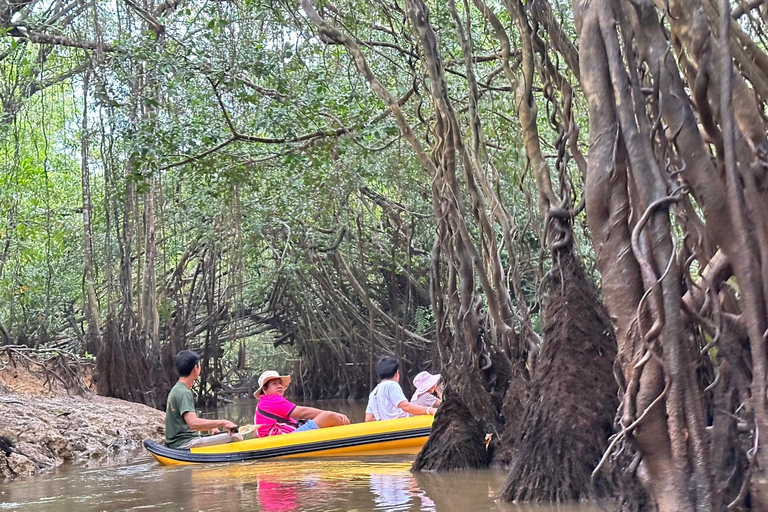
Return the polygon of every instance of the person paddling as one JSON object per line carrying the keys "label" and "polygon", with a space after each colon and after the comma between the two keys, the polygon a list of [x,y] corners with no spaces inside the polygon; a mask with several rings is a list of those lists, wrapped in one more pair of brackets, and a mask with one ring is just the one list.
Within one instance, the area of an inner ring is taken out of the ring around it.
{"label": "person paddling", "polygon": [[365,422],[402,418],[411,415],[421,415],[434,414],[436,410],[434,407],[427,407],[415,404],[409,403],[405,396],[399,383],[400,379],[399,364],[397,360],[390,356],[381,356],[376,364],[376,369],[381,381],[370,394],[365,416]]}
{"label": "person paddling", "polygon": [[[254,422],[257,427],[257,436],[261,437],[314,430],[314,429],[345,425],[351,423],[346,415],[310,407],[298,406],[288,400],[283,396],[291,381],[290,376],[282,376],[276,371],[269,370],[262,373],[258,380],[259,388],[253,395],[259,400],[255,413]],[[299,420],[306,420],[303,424],[299,424]]]}
{"label": "person paddling", "polygon": [[[242,434],[236,433],[237,425],[228,420],[210,420],[197,417],[194,406],[194,396],[191,389],[200,374],[201,369],[199,355],[189,350],[181,350],[176,357],[176,367],[179,374],[178,382],[173,386],[168,396],[166,407],[166,445],[171,448],[186,449],[195,447],[208,446],[243,440]],[[205,437],[200,436],[199,431],[210,431],[213,435]],[[219,433],[219,429],[227,429],[226,433]]]}

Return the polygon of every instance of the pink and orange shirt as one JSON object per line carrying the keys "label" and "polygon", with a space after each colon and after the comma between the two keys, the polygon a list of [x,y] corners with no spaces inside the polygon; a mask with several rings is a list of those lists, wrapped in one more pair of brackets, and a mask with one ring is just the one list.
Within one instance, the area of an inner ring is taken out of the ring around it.
{"label": "pink and orange shirt", "polygon": [[[263,437],[292,432],[298,427],[298,423],[290,415],[297,406],[277,393],[273,395],[262,395],[258,403],[255,414],[254,422],[258,427],[257,433],[259,437]],[[272,416],[278,417],[286,421],[284,423],[260,413],[262,411]]]}

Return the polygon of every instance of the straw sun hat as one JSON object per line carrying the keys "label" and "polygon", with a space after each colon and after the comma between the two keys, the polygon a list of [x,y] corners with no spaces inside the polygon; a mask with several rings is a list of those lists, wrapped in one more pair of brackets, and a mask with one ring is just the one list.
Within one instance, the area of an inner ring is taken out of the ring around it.
{"label": "straw sun hat", "polygon": [[284,388],[288,387],[291,381],[291,376],[281,376],[278,372],[271,370],[267,370],[262,373],[258,379],[259,389],[255,393],[256,398],[263,394],[265,385],[271,380],[277,379],[281,379]]}
{"label": "straw sun hat", "polygon": [[441,374],[431,374],[426,371],[422,371],[414,377],[413,383],[416,388],[416,394],[421,395],[427,393],[441,378]]}

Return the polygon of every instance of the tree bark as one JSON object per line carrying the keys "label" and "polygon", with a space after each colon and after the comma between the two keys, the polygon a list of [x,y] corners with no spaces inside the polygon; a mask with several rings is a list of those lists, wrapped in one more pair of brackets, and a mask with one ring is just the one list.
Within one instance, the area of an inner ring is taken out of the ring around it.
{"label": "tree bark", "polygon": [[95,279],[93,265],[93,249],[91,220],[93,211],[91,199],[90,180],[90,174],[88,162],[89,140],[88,111],[89,77],[91,72],[87,71],[83,79],[83,104],[81,134],[81,170],[83,237],[83,266],[85,278],[86,298],[84,309],[86,320],[88,324],[88,332],[85,350],[91,354],[97,354],[101,348],[102,342],[99,308],[95,290]]}

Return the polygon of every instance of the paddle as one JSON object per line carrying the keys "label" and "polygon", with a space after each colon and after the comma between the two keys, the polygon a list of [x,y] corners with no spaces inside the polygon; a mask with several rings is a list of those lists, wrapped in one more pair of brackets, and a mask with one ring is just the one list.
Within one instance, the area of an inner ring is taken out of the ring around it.
{"label": "paddle", "polygon": [[246,435],[250,434],[256,429],[256,425],[245,425],[239,426],[238,431],[241,434],[245,437]]}

